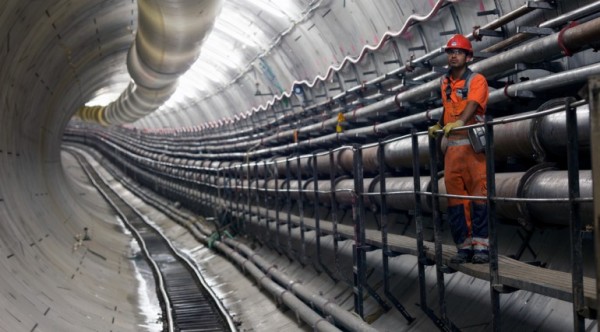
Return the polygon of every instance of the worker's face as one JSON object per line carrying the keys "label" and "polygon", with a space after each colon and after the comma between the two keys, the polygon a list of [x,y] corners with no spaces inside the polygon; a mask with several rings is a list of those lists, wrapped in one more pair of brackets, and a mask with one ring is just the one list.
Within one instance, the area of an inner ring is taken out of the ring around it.
{"label": "worker's face", "polygon": [[447,49],[446,52],[448,59],[448,65],[450,69],[455,68],[461,68],[465,67],[468,60],[469,60],[470,56],[467,55],[466,51],[459,49]]}

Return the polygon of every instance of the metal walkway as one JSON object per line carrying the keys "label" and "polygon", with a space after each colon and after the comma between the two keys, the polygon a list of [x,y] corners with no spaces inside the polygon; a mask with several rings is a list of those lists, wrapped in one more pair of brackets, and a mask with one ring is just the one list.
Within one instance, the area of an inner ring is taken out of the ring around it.
{"label": "metal walkway", "polygon": [[[501,292],[509,292],[517,290],[525,290],[566,301],[572,301],[571,277],[570,273],[534,266],[499,254],[500,282],[497,286]],[[469,263],[461,264],[450,263],[450,259],[456,252],[455,247],[450,245],[442,245],[442,258],[443,264],[450,268],[449,272],[456,271],[481,279],[490,281],[490,273],[488,264],[473,264]],[[254,206],[250,207],[242,203],[235,213],[240,218],[263,225],[265,219],[271,223],[276,223],[278,218],[282,224],[287,224],[288,217],[285,212],[280,211],[278,217],[276,211]],[[395,234],[387,234],[388,249],[399,254],[419,255],[416,241],[412,237]],[[349,225],[337,224],[335,234],[332,222],[321,219],[319,233],[324,234],[336,235],[342,238],[352,239],[354,235],[353,226]],[[596,305],[595,279],[584,276],[584,283],[585,305],[591,309],[597,310]],[[381,231],[368,229],[366,233],[366,243],[377,248],[383,247]],[[425,254],[431,262],[435,261],[434,242],[423,241]],[[317,230],[314,218],[304,217],[302,221],[307,230]],[[291,214],[289,220],[294,226],[300,226],[300,217]],[[221,201],[217,204],[226,205],[226,201]],[[268,229],[274,230],[276,226],[272,226]],[[252,212],[252,216],[248,217],[248,212]]]}

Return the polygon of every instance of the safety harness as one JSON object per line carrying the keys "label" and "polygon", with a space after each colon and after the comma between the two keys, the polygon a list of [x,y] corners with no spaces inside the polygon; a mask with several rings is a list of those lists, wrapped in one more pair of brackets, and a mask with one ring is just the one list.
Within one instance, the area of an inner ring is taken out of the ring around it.
{"label": "safety harness", "polygon": [[[460,98],[465,99],[468,95],[468,93],[473,75],[473,71],[467,68],[463,74],[461,78],[465,80],[465,84],[464,84],[463,88],[457,89],[457,94]],[[450,82],[450,77],[449,79],[450,71],[440,78],[440,87],[442,86],[445,80],[446,86],[445,92],[446,100],[451,100],[451,94],[452,90]],[[441,119],[439,120],[440,125],[444,126],[444,116],[445,108],[444,106]]]}

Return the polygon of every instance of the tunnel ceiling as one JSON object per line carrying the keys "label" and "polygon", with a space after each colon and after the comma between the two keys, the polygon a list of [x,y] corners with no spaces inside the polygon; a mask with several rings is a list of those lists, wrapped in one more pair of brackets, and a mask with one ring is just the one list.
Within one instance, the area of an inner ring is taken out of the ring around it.
{"label": "tunnel ceiling", "polygon": [[[175,96],[156,112],[135,124],[139,127],[176,127],[231,120],[236,116],[247,115],[253,110],[264,106],[276,96],[289,93],[295,82],[313,82],[318,77],[323,78],[333,68],[338,68],[345,60],[357,58],[368,47],[376,47],[385,35],[400,32],[412,17],[436,21],[439,29],[442,19],[436,15],[440,8],[455,1],[392,1],[374,4],[369,1],[309,1],[305,0],[259,1],[227,0],[212,32],[203,46],[200,57],[192,69],[181,78],[180,87]],[[412,44],[422,45],[426,40],[433,40],[436,45],[443,40],[437,34],[432,37],[421,35],[424,31],[420,30],[418,36],[406,31],[402,37],[408,41],[402,51],[407,53]],[[479,21],[485,23],[485,17]]]}
{"label": "tunnel ceiling", "polygon": [[[297,23],[302,21],[317,8],[322,5],[322,1],[307,1],[289,0],[273,2],[264,0],[250,1],[229,0],[224,2],[224,6],[208,39],[202,43],[202,49],[199,60],[179,79],[179,86],[176,92],[164,106],[160,108],[158,114],[176,112],[219,92],[236,80],[239,76],[249,73],[252,69],[253,63],[258,57],[267,53],[280,42],[280,37],[292,30]],[[97,90],[88,105],[105,104],[119,95],[129,78],[125,76],[125,81],[117,82],[114,85]]]}
{"label": "tunnel ceiling", "polygon": [[[212,32],[202,46],[200,58],[179,81],[179,88],[170,100],[153,114],[133,124],[139,128],[188,127],[233,119],[263,107],[276,96],[289,92],[296,82],[313,83],[331,73],[331,69],[350,70],[342,65],[365,54],[365,50],[380,46],[377,55],[381,72],[388,72],[398,67],[400,62],[386,61],[392,58],[404,60],[421,56],[442,45],[450,32],[470,33],[473,26],[486,24],[498,15],[476,15],[481,11],[507,12],[523,5],[518,1],[469,0],[459,1],[429,0],[398,0],[375,4],[371,1],[290,0],[270,1],[226,0]],[[8,111],[13,113],[18,106],[20,117],[9,119],[28,132],[37,132],[57,138],[73,113],[82,105],[104,103],[120,94],[130,81],[125,59],[136,33],[138,10],[136,1],[111,1],[89,2],[57,1],[8,1],[2,5],[2,27],[6,37],[2,52],[7,55],[0,74],[8,84],[3,87],[4,103],[12,106]],[[488,37],[475,45],[480,50],[491,42]],[[534,15],[551,17],[557,13],[556,9]],[[381,40],[395,38],[395,49]],[[362,57],[359,66],[369,66],[369,57]],[[559,6],[578,7],[578,1],[571,1],[568,5],[559,2]],[[39,132],[39,124],[48,129]],[[506,25],[512,29],[517,22]]]}
{"label": "tunnel ceiling", "polygon": [[[317,76],[326,74],[330,67],[338,66],[345,58],[358,56],[364,47],[377,45],[385,34],[400,31],[411,15],[425,17],[451,1],[389,1],[376,6],[368,1],[310,1],[304,0],[258,1],[226,0],[209,38],[204,42],[199,59],[181,79],[175,96],[156,112],[135,124],[139,127],[172,127],[196,125],[245,113],[271,100],[270,94],[278,95],[290,90],[294,81],[313,81]],[[7,36],[3,51],[7,56],[2,75],[22,93],[4,90],[4,94],[21,100],[14,102],[25,109],[25,117],[40,118],[38,111],[43,110],[41,122],[60,131],[77,108],[89,102],[104,103],[120,94],[129,82],[125,58],[136,34],[138,9],[136,1],[111,1],[91,2],[69,1],[11,1],[3,3],[2,24]],[[422,28],[407,31],[399,53],[408,58],[410,46],[426,44],[426,48],[438,47],[445,37],[439,35],[439,30],[456,30],[453,21],[433,14]],[[482,7],[494,7],[493,1],[461,1],[452,12],[455,18],[473,2]],[[473,17],[481,24],[487,22],[488,17]],[[38,91],[33,98],[27,94],[29,90]],[[267,96],[255,96],[257,90]],[[469,28],[472,19],[465,22]]]}

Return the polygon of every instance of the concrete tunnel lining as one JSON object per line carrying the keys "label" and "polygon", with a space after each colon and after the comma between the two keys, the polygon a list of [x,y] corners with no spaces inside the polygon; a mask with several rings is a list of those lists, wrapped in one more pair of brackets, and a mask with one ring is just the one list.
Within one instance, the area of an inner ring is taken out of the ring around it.
{"label": "concrete tunnel lining", "polygon": [[[112,303],[120,303],[118,324],[129,327],[135,325],[136,309],[127,297],[136,282],[123,262],[121,275],[115,274],[115,267],[128,243],[127,237],[116,232],[112,212],[80,178],[81,174],[60,151],[62,132],[75,110],[97,93],[99,89],[117,82],[122,86],[126,51],[136,35],[136,3],[124,1],[81,2],[56,0],[43,2],[9,1],[0,6],[0,29],[6,37],[0,48],[3,58],[0,68],[0,99],[3,105],[0,111],[0,216],[1,220],[0,245],[5,253],[0,269],[0,276],[3,280],[0,299],[8,310],[0,311],[0,320],[8,331],[30,330],[35,327],[59,330],[90,325],[110,329],[110,309],[96,298],[89,285],[105,285]],[[224,88],[224,93],[203,97],[206,102],[184,115],[169,115],[169,110],[137,123],[140,128],[154,128],[169,124],[181,126],[217,120],[221,115],[228,117],[262,103],[254,96],[256,80],[264,92],[279,85],[287,89],[295,79],[316,76],[317,72],[325,70],[333,59],[342,59],[353,47],[358,48],[382,34],[386,25],[390,31],[398,29],[408,14],[400,14],[397,3],[384,3],[380,7],[351,2],[345,7],[329,1],[311,2],[312,9],[298,1],[290,1],[296,8],[290,21],[284,17],[272,22],[269,43],[289,28],[281,43],[274,43],[272,54],[263,58],[281,82],[275,82],[253,62],[246,60],[232,75],[241,75],[237,83],[232,77],[211,85]],[[450,21],[438,17],[420,32],[426,41],[426,48],[439,47],[445,38],[435,33],[454,27]],[[91,225],[96,241],[91,249],[107,259],[106,261],[96,255],[72,250],[75,235]],[[464,5],[458,4],[457,16],[464,28],[490,19],[473,16],[467,0]],[[327,40],[343,40],[333,28],[336,22],[353,38],[341,50],[328,46]],[[409,58],[408,48],[421,46],[421,37],[406,40],[399,51],[404,58]],[[404,5],[425,14],[431,7],[422,1],[410,1]],[[560,3],[560,9],[564,11],[592,1]],[[587,53],[571,61],[575,63],[597,61]],[[319,47],[326,55],[323,59],[311,58],[310,53]],[[312,23],[322,35],[318,40],[308,32]],[[481,1],[482,7],[493,8],[495,1]],[[126,284],[117,289],[111,281],[120,279]],[[515,9],[516,4],[503,3],[503,10]],[[352,22],[368,31],[364,38]],[[210,111],[216,107],[227,110],[227,115]],[[256,55],[247,53],[242,58],[255,59]],[[330,9],[329,20],[321,14]],[[291,40],[302,35],[296,46]],[[253,7],[250,16],[259,12]],[[398,65],[385,64],[386,69]],[[482,44],[490,45],[486,38]],[[307,11],[306,17],[298,14]],[[553,13],[541,14],[550,17]]]}

